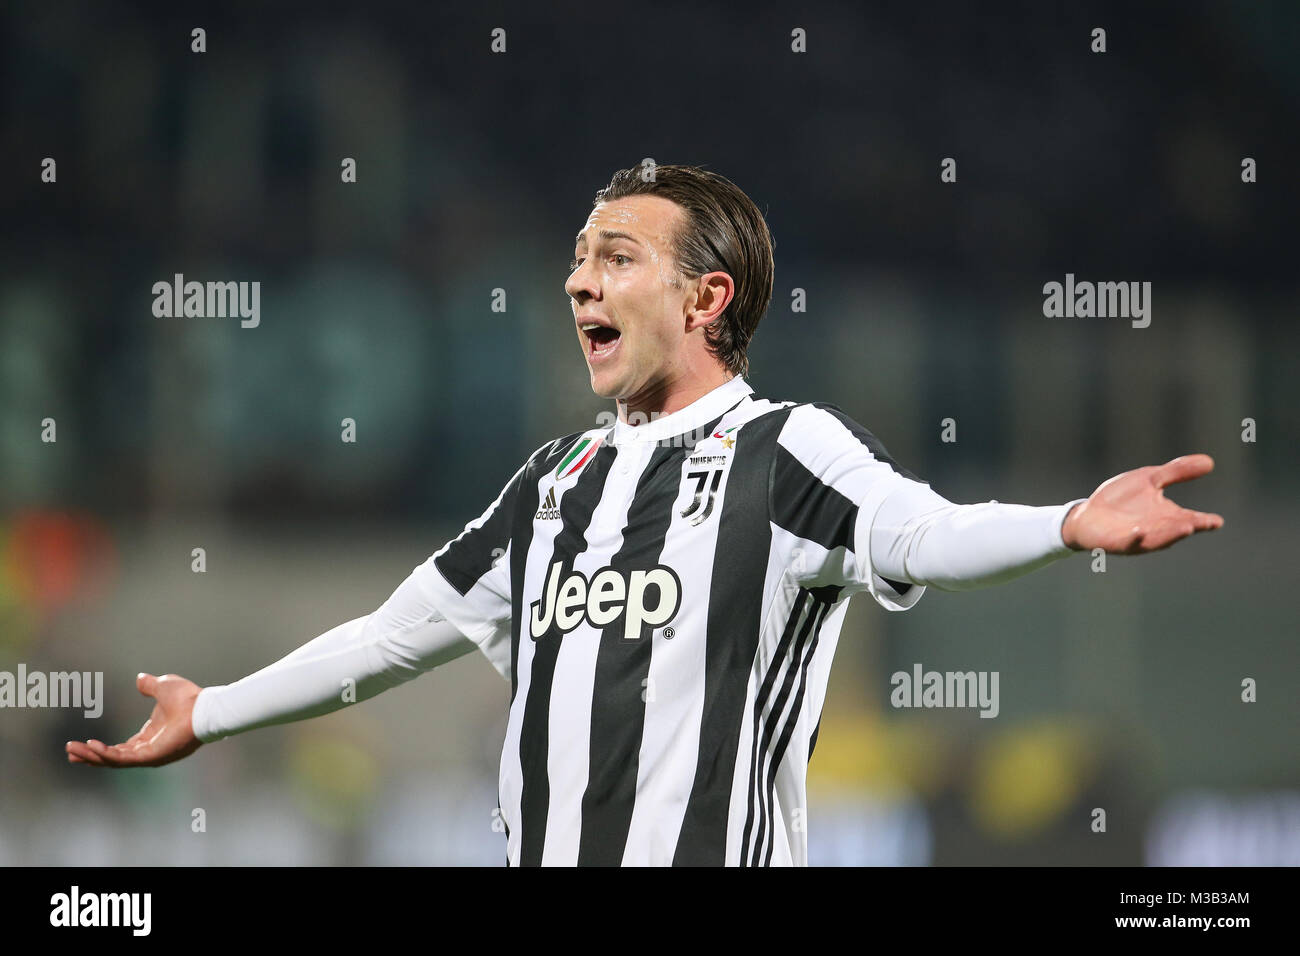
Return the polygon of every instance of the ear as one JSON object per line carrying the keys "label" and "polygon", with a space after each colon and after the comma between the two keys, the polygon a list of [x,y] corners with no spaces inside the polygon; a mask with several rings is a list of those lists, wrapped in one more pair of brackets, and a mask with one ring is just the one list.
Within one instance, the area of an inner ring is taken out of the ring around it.
{"label": "ear", "polygon": [[701,276],[694,281],[695,287],[694,301],[688,304],[685,314],[685,328],[688,333],[711,324],[717,320],[734,297],[735,286],[731,276],[727,272],[716,271]]}

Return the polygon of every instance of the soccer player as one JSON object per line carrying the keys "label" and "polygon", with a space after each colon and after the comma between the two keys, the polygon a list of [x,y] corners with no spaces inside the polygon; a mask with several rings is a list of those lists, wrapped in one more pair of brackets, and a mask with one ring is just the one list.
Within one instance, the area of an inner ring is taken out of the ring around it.
{"label": "soccer player", "polygon": [[714,172],[661,164],[646,178],[636,168],[616,172],[578,234],[567,291],[594,392],[617,403],[617,421],[548,442],[533,453],[480,516],[412,573],[377,610],[323,634],[272,665],[230,685],[203,688],[179,676],[139,675],[137,689],[157,702],[142,730],[122,744],[68,742],[68,760],[109,767],[162,766],[230,734],[325,713],[373,695],[477,648],[511,684],[511,704],[499,775],[499,809],[507,831],[507,865],[568,864],[806,865],[806,769],[815,743],[830,666],[849,598],[863,590],[888,611],[911,609],[928,587],[960,591],[1002,583],[1081,549],[1139,555],[1223,524],[1221,516],[1183,509],[1163,496],[1165,486],[1210,472],[1211,458],[1193,454],[1112,477],[1087,498],[1045,508],[1003,503],[954,504],[892,460],[875,436],[835,407],[758,398],[745,380],[747,347],[773,292],[772,240],[760,211],[740,189]]}

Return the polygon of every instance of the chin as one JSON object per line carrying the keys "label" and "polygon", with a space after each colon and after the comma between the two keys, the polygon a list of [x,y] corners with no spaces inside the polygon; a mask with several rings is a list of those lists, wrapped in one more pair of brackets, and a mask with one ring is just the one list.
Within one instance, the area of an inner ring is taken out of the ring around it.
{"label": "chin", "polygon": [[623,397],[625,390],[620,382],[608,375],[599,375],[591,372],[590,382],[593,393],[603,398],[611,400],[617,400]]}

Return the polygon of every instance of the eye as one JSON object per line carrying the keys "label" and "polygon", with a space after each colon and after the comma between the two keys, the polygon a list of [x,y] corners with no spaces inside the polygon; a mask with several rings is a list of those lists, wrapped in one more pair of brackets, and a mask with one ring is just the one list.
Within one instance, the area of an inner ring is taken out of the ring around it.
{"label": "eye", "polygon": [[610,258],[615,259],[619,259],[626,260],[626,262],[630,262],[632,260],[628,256],[621,254],[615,254]]}
{"label": "eye", "polygon": [[575,258],[570,261],[569,266],[571,272],[575,270],[580,266],[584,259],[579,259]]}

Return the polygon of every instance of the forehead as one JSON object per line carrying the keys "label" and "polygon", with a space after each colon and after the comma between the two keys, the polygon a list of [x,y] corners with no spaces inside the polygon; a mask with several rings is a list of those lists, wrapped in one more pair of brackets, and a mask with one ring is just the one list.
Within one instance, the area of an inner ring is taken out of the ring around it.
{"label": "forehead", "polygon": [[675,202],[661,197],[649,195],[637,195],[600,203],[593,208],[585,224],[575,239],[579,243],[597,241],[602,230],[621,232],[655,248],[667,248],[684,212]]}

